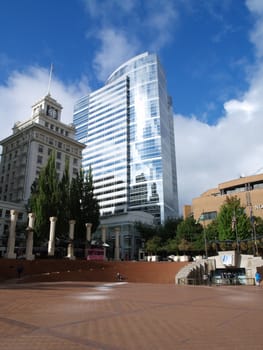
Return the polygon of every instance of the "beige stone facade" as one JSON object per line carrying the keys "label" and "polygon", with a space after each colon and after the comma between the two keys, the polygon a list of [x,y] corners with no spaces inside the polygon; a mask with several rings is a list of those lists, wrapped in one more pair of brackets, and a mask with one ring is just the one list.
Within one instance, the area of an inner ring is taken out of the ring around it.
{"label": "beige stone facade", "polygon": [[43,98],[32,106],[32,113],[30,118],[23,122],[19,122],[15,123],[12,134],[1,141],[2,151],[0,167],[0,200],[25,204],[30,196],[32,183],[37,179],[41,170],[46,164],[52,152],[56,153],[56,170],[60,178],[62,177],[66,163],[69,167],[69,174],[70,178],[75,177],[81,167],[82,155],[82,150],[87,146],[75,140],[75,128],[73,124],[65,124],[61,122],[61,118],[62,106],[48,94]]}
{"label": "beige stone facade", "polygon": [[225,202],[227,197],[235,196],[240,199],[241,205],[245,208],[247,215],[259,216],[259,217],[263,218],[263,174],[254,175],[246,177],[242,177],[219,184],[217,188],[210,189],[205,192],[199,197],[192,199],[192,205],[184,205],[183,212],[184,219],[185,218],[192,214],[195,220],[203,224],[208,224],[211,220],[215,218],[221,207]]}

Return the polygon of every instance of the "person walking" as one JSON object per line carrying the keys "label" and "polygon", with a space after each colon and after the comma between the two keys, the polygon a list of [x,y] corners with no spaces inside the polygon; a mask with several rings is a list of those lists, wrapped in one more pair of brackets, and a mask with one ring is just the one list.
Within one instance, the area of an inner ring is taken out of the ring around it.
{"label": "person walking", "polygon": [[261,278],[262,280],[261,274],[257,271],[256,270],[255,277],[255,282],[256,286],[260,286]]}

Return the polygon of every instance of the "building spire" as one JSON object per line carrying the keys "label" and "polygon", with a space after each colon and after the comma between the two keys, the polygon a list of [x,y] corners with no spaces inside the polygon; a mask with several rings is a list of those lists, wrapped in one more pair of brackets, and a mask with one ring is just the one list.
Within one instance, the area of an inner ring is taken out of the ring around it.
{"label": "building spire", "polygon": [[49,80],[48,85],[48,89],[47,94],[50,95],[50,89],[52,77],[53,68],[53,64],[51,63],[50,67]]}

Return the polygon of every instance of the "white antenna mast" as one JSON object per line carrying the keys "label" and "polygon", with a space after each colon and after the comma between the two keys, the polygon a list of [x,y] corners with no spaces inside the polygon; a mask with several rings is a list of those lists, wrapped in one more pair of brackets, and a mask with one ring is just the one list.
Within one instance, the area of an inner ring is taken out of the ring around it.
{"label": "white antenna mast", "polygon": [[53,68],[53,64],[51,62],[49,77],[48,89],[47,94],[50,95],[50,89],[52,77]]}

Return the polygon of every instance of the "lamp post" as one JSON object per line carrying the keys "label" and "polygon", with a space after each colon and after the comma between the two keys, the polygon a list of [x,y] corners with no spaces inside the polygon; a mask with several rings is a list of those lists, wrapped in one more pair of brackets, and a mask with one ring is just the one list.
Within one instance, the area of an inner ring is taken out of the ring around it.
{"label": "lamp post", "polygon": [[253,232],[254,246],[255,255],[258,256],[258,249],[257,242],[256,233],[255,222],[253,221],[252,227],[253,231],[251,232]]}
{"label": "lamp post", "polygon": [[203,229],[204,234],[204,238],[205,252],[205,258],[209,257],[208,256],[207,245],[207,240],[206,233],[205,224],[204,227],[204,231]]}
{"label": "lamp post", "polygon": [[236,240],[237,253],[239,253],[239,249],[238,234],[237,223],[237,219],[235,209],[234,210],[234,211],[232,219],[232,230],[236,231],[235,232]]}
{"label": "lamp post", "polygon": [[205,215],[204,210],[203,210],[201,215],[198,221],[199,223],[199,221],[203,221],[203,226],[204,242],[205,253],[205,257],[206,259],[208,257],[207,244],[206,229],[206,225],[205,221],[206,219]]}

